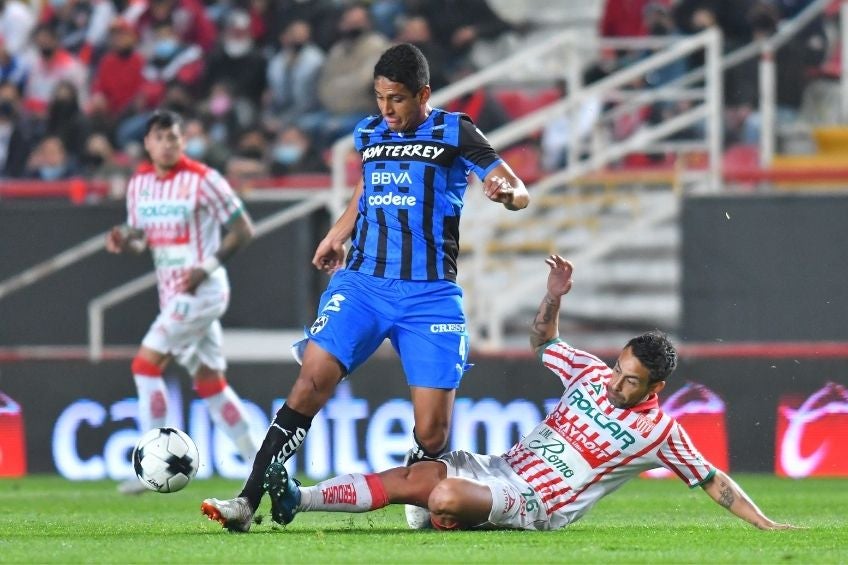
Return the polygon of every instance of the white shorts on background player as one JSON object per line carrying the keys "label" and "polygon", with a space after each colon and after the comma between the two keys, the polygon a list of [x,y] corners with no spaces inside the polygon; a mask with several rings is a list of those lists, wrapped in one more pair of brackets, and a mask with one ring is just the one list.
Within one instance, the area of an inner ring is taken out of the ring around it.
{"label": "white shorts on background player", "polygon": [[223,340],[222,329],[219,319],[226,311],[229,301],[229,286],[214,279],[227,275],[220,269],[213,276],[198,287],[194,295],[182,293],[173,296],[161,311],[153,323],[142,341],[142,345],[157,352],[172,354],[178,363],[187,369],[193,376],[202,364],[214,370],[225,371],[226,361],[223,352]]}
{"label": "white shorts on background player", "polygon": [[544,506],[531,486],[514,471],[502,457],[494,455],[484,455],[463,451],[452,451],[438,458],[447,466],[447,478],[460,478],[473,480],[486,486],[491,490],[493,503],[488,521],[475,527],[475,529],[505,529],[550,530],[552,527]]}

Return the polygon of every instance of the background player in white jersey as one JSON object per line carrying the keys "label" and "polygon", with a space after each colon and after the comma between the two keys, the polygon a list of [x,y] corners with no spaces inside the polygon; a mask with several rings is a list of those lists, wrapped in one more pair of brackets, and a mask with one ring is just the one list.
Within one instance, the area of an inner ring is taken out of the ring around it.
{"label": "background player in white jersey", "polygon": [[[168,405],[163,370],[173,358],[191,374],[195,391],[204,401],[214,422],[232,439],[244,460],[250,461],[257,449],[249,428],[247,413],[240,399],[227,382],[224,374],[226,362],[222,352],[222,329],[219,319],[228,308],[230,289],[227,274],[222,264],[253,238],[253,224],[241,201],[224,178],[216,171],[185,156],[182,120],[177,113],[158,110],[147,121],[144,145],[151,161],[141,165],[130,180],[127,191],[127,224],[114,227],[106,236],[106,249],[113,253],[140,253],[149,247],[157,270],[160,312],[145,336],[132,363],[132,370],[138,394],[140,431],[165,425],[168,420]],[[147,490],[134,478],[119,485],[121,492],[138,493]],[[227,231],[222,239],[222,225]]]}
{"label": "background player in white jersey", "polygon": [[470,529],[479,528],[542,530],[559,529],[579,519],[603,497],[647,469],[663,466],[673,471],[691,487],[699,486],[715,501],[740,518],[761,529],[784,529],[792,527],[769,519],[729,476],[703,459],[678,423],[659,409],[657,395],[676,366],[677,353],[664,334],[652,332],[630,339],[612,369],[591,354],[570,347],[558,338],[558,318],[561,298],[572,288],[572,264],[553,254],[546,261],[550,268],[545,296],[532,325],[531,341],[543,364],[560,377],[566,391],[552,412],[504,455],[490,456],[454,450],[438,459],[373,474],[350,474],[330,479],[311,487],[302,487],[287,475],[284,465],[271,463],[266,474],[274,521],[288,524],[299,511],[367,512],[394,503],[413,504],[430,509],[432,525],[439,529]]}

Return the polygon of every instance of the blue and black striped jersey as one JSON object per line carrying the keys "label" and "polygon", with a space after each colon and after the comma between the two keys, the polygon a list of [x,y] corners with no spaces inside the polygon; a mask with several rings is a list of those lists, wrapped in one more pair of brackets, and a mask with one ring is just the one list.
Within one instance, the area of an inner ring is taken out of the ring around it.
{"label": "blue and black striped jersey", "polygon": [[428,281],[445,279],[456,280],[459,243],[459,223],[468,176],[472,172],[481,180],[502,161],[484,136],[468,117],[463,114],[433,109],[428,117],[415,131],[399,133],[390,130],[381,116],[371,116],[361,121],[354,130],[356,148],[361,154],[364,189],[358,205],[358,214],[353,231],[351,248],[347,258],[347,268],[385,278]]}

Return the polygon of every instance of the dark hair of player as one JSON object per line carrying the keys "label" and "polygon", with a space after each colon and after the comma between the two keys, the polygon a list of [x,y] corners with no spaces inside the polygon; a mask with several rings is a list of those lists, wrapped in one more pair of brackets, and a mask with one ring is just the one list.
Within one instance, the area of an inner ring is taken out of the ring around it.
{"label": "dark hair of player", "polygon": [[182,132],[183,121],[182,117],[177,113],[169,110],[156,110],[147,120],[144,134],[147,135],[154,129],[169,129],[176,124]]}
{"label": "dark hair of player", "polygon": [[649,382],[654,383],[666,380],[676,368],[678,357],[674,346],[663,332],[654,330],[633,338],[625,346],[630,347],[633,354],[649,371],[650,375]]}
{"label": "dark hair of player", "polygon": [[420,49],[409,43],[402,43],[386,50],[379,59],[374,68],[374,79],[381,76],[391,81],[400,83],[407,87],[411,93],[416,94],[425,86],[429,84],[430,80],[429,64]]}

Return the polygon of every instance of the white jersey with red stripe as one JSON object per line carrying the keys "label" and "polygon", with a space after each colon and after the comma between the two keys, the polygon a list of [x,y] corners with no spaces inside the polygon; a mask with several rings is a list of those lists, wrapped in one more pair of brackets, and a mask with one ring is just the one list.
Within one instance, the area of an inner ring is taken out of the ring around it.
{"label": "white jersey with red stripe", "polygon": [[527,435],[502,456],[514,471],[533,488],[547,513],[551,529],[560,528],[577,520],[603,497],[620,487],[629,479],[646,470],[662,466],[671,470],[692,488],[710,479],[716,470],[697,451],[683,429],[675,420],[660,409],[656,395],[629,409],[617,409],[607,399],[606,386],[613,373],[609,367],[595,356],[574,348],[557,339],[545,345],[541,354],[543,364],[560,377],[565,387],[565,392],[552,412]]}
{"label": "white jersey with red stripe", "polygon": [[[158,279],[160,306],[164,307],[179,291],[183,281],[190,271],[216,252],[221,244],[221,228],[243,212],[243,204],[222,175],[203,164],[183,156],[165,177],[158,177],[151,163],[142,164],[129,181],[127,192],[128,226],[143,230],[152,253]],[[229,283],[224,267],[214,270],[204,285],[215,285],[224,293],[229,293]]]}

